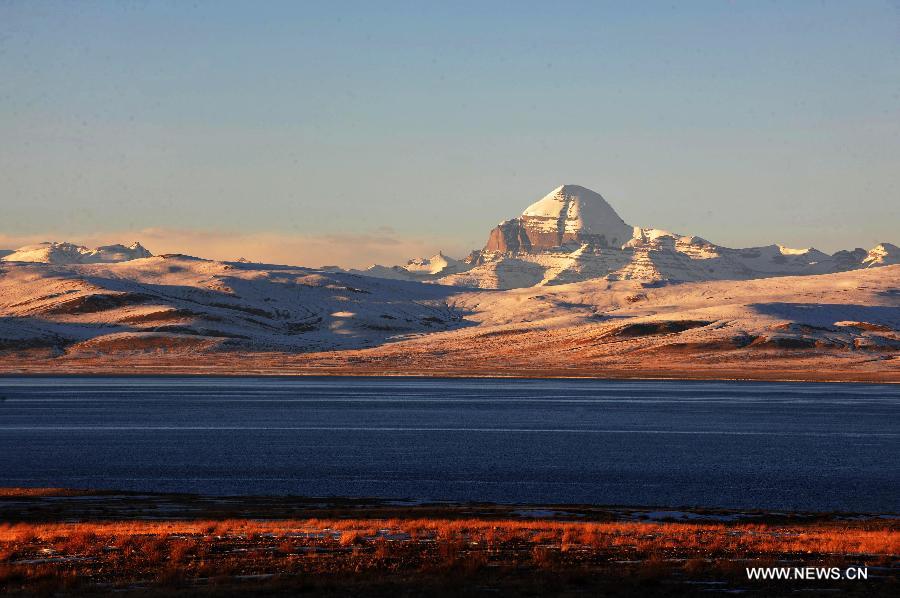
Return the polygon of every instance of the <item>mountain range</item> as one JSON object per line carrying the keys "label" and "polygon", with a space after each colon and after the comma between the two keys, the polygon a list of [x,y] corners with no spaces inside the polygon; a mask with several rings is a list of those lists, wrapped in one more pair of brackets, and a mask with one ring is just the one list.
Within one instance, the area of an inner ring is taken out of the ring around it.
{"label": "mountain range", "polygon": [[500,223],[489,234],[485,246],[459,261],[442,254],[410,261],[402,267],[376,267],[360,272],[205,259],[178,254],[153,255],[138,243],[91,248],[53,241],[0,253],[0,372],[133,372],[350,373],[385,374],[726,377],[900,381],[900,251],[890,244],[827,255],[814,249],[795,250],[776,245],[734,250],[694,237],[626,225],[598,193],[566,184],[527,208],[521,216]]}
{"label": "mountain range", "polygon": [[98,247],[94,249],[66,242],[44,242],[22,247],[16,250],[10,250],[0,251],[0,261],[13,262],[32,262],[52,264],[62,264],[113,263],[133,260],[152,256],[152,254],[137,241],[128,246],[118,244]]}
{"label": "mountain range", "polygon": [[490,231],[485,246],[461,260],[455,260],[440,253],[433,257],[410,260],[406,265],[389,267],[378,265],[356,272],[373,276],[435,282],[441,284],[488,289],[504,289],[564,284],[593,279],[667,281],[744,280],[776,276],[823,274],[900,263],[900,247],[885,242],[867,251],[861,248],[840,251],[829,255],[814,248],[794,249],[775,244],[766,246],[736,249],[718,245],[698,236],[676,234],[665,230],[627,225],[600,194],[578,185],[562,185],[526,208],[520,216],[502,222]]}
{"label": "mountain range", "polygon": [[[577,185],[562,185],[526,208],[520,216],[501,222],[489,232],[485,246],[462,259],[455,259],[440,252],[432,257],[410,259],[406,264],[393,266],[374,265],[362,270],[327,267],[327,271],[352,273],[381,278],[416,281],[483,289],[505,289],[564,284],[594,279],[680,282],[714,280],[746,280],[776,276],[825,274],[900,263],[900,248],[890,243],[882,243],[869,250],[858,248],[827,254],[814,248],[794,249],[777,244],[738,249],[718,245],[698,236],[677,234],[660,229],[628,225],[599,193]],[[153,256],[138,241],[127,246],[116,244],[92,249],[66,242],[45,242],[12,250],[0,251],[0,261],[58,264],[114,263]]]}

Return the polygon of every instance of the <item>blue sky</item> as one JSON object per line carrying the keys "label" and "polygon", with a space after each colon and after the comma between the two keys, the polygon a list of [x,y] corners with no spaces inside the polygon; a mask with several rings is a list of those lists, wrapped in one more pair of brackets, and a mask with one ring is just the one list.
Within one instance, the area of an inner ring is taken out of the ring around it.
{"label": "blue sky", "polygon": [[384,260],[411,250],[460,252],[482,245],[490,228],[563,182],[581,184],[602,193],[628,223],[696,234],[731,247],[776,242],[831,250],[900,239],[900,2],[455,2],[263,2],[2,2],[0,10],[0,245],[44,236],[75,241],[145,233],[163,245],[201,238],[255,243],[256,258],[267,258],[265,243],[294,242],[299,261],[326,262],[325,256],[303,252],[304,240],[328,249],[329,239],[370,239]]}

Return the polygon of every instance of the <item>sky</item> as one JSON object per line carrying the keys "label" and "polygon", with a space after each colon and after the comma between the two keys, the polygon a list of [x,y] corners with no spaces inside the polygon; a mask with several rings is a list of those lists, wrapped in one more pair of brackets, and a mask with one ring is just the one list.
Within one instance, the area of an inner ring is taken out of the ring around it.
{"label": "sky", "polygon": [[491,228],[563,183],[584,185],[602,194],[628,223],[692,234],[732,247],[779,243],[828,251],[900,241],[900,1],[490,2],[255,2],[205,1],[41,2],[0,0],[0,249],[48,239],[89,244],[141,240],[152,252],[185,252],[221,259],[249,259],[306,265],[396,263],[441,249],[457,258],[483,245]]}

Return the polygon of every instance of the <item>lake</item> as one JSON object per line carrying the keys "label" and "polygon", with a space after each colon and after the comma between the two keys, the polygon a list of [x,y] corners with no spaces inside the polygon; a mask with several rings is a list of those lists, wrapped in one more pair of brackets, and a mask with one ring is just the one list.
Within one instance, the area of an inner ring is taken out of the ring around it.
{"label": "lake", "polygon": [[124,377],[22,378],[0,377],[0,486],[43,486],[218,494],[286,494],[431,500],[662,506],[697,506],[783,510],[834,510],[900,513],[900,386],[856,384],[652,381],[364,378],[333,377],[289,378]]}

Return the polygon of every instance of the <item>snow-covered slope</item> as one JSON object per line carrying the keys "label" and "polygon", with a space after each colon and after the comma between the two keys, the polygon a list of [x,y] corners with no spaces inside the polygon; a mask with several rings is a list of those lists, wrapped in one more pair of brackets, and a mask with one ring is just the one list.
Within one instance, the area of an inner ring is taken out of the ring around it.
{"label": "snow-covered slope", "polygon": [[859,248],[829,255],[814,248],[795,249],[779,245],[735,249],[715,244],[698,236],[677,234],[661,229],[628,226],[602,196],[579,185],[562,185],[525,209],[521,216],[502,222],[490,232],[485,248],[473,252],[464,260],[443,266],[446,259],[413,261],[406,266],[373,266],[363,274],[410,280],[426,280],[440,284],[491,289],[503,289],[564,284],[592,279],[666,281],[742,280],[780,276],[823,274],[899,263],[900,249],[886,242],[868,252]]}
{"label": "snow-covered slope", "polygon": [[[824,275],[788,276],[739,281],[706,281],[667,285],[638,280],[595,280],[555,286],[522,288],[503,291],[462,291],[451,302],[478,325],[416,338],[347,356],[360,368],[367,362],[404,371],[510,372],[516,374],[607,376],[611,373],[683,377],[702,372],[715,376],[767,378],[774,371],[793,371],[788,377],[803,379],[810,377],[900,381],[900,264],[877,269],[864,269]],[[433,365],[433,355],[441,355],[439,365]]]}
{"label": "snow-covered slope", "polygon": [[0,267],[0,349],[43,347],[54,351],[87,352],[121,352],[166,349],[227,349],[304,351],[369,346],[408,334],[447,329],[464,324],[459,315],[447,306],[448,287],[410,282],[383,280],[344,273],[329,273],[304,268],[212,261],[173,254],[106,264],[60,264],[5,262]]}
{"label": "snow-covered slope", "polygon": [[33,262],[56,264],[112,263],[144,258],[153,256],[139,242],[135,242],[128,246],[118,244],[98,247],[93,249],[65,242],[45,242],[23,247],[2,257],[2,261]]}
{"label": "snow-covered slope", "polygon": [[[682,377],[702,367],[712,375],[743,376],[755,368],[763,378],[775,367],[791,367],[798,377],[844,369],[850,379],[900,380],[900,264],[831,274],[661,284],[646,280],[595,280],[506,290],[478,290],[293,267],[205,260],[175,255],[108,264],[61,265],[17,262],[0,263],[0,370],[17,370],[44,362],[48,370],[85,371],[102,362],[115,371],[139,362],[142,368],[179,368],[185,371],[279,371],[291,365],[321,371],[424,373],[504,372],[519,376],[537,370],[554,375],[601,375],[612,369]],[[561,264],[517,262],[512,258],[496,263],[500,276],[505,265],[519,263],[517,276],[528,276],[528,263],[536,268],[534,277],[552,269],[567,271]]]}

